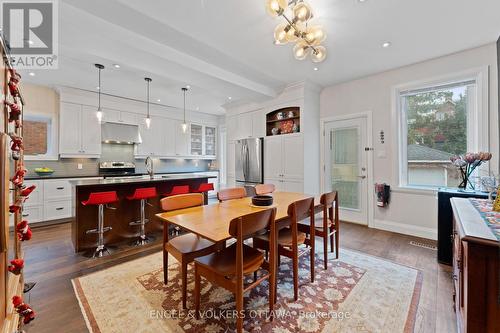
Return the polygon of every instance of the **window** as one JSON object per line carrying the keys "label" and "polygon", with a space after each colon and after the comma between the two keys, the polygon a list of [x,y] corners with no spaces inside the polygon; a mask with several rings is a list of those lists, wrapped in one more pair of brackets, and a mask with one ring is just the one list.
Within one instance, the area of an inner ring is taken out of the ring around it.
{"label": "window", "polygon": [[399,143],[399,182],[401,186],[428,188],[447,187],[456,187],[460,182],[460,173],[450,162],[450,156],[463,154],[468,151],[487,150],[480,137],[488,133],[483,133],[486,127],[480,125],[484,117],[479,116],[479,96],[480,76],[464,79],[443,83],[397,90],[400,132]]}
{"label": "window", "polygon": [[52,115],[41,115],[27,114],[24,116],[23,127],[23,140],[25,156],[28,160],[43,159],[50,159],[57,158],[56,150],[55,127],[54,121]]}

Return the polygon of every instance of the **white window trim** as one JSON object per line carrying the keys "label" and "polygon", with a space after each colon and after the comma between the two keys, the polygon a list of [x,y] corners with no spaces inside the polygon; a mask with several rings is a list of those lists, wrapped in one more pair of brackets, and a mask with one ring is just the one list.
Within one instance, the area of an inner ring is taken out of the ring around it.
{"label": "white window trim", "polygon": [[392,109],[393,131],[396,135],[396,140],[393,144],[392,155],[398,157],[394,159],[394,168],[393,183],[397,185],[394,190],[402,192],[414,192],[434,194],[438,188],[432,187],[424,187],[407,185],[406,164],[406,151],[405,147],[407,138],[404,129],[407,126],[405,116],[402,112],[400,100],[400,92],[408,90],[412,90],[470,80],[475,80],[477,89],[476,94],[477,98],[475,111],[469,114],[467,122],[468,139],[467,146],[468,151],[489,151],[489,66],[478,67],[451,74],[435,77],[425,80],[414,81],[392,87]]}
{"label": "white window trim", "polygon": [[32,116],[34,118],[51,118],[51,125],[50,125],[47,149],[47,154],[31,155],[25,155],[24,159],[28,161],[58,161],[58,147],[59,143],[58,138],[58,128],[59,130],[58,118],[54,114],[50,114],[39,112],[29,112],[28,117]]}

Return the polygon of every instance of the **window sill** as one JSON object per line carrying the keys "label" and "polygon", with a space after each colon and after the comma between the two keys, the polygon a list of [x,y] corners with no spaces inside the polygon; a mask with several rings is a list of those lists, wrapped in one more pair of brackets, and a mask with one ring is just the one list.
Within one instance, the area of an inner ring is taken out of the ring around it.
{"label": "window sill", "polygon": [[399,186],[394,188],[390,190],[395,193],[411,194],[420,195],[432,196],[436,196],[438,189],[436,188],[428,188],[409,186]]}

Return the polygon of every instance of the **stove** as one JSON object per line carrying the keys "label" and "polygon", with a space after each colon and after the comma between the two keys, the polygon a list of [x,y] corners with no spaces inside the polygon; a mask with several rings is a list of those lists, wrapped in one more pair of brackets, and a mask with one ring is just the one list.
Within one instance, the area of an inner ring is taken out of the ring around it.
{"label": "stove", "polygon": [[136,173],[135,168],[135,164],[132,162],[120,162],[109,161],[105,162],[99,162],[99,176],[106,178],[142,178],[143,175],[140,173]]}

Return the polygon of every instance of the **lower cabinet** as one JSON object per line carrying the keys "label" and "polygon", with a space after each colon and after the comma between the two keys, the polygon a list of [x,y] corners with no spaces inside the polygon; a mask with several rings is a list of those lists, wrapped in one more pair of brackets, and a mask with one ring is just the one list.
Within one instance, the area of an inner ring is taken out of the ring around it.
{"label": "lower cabinet", "polygon": [[304,185],[302,181],[295,180],[279,179],[274,179],[266,178],[263,183],[270,184],[274,184],[276,188],[276,191],[293,192],[297,192],[302,193],[304,190]]}

